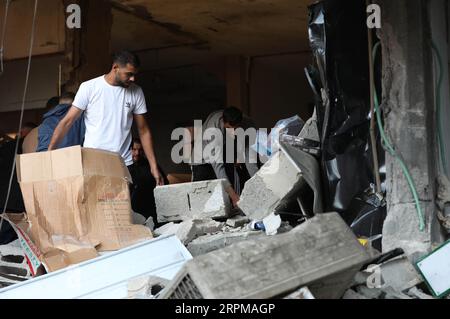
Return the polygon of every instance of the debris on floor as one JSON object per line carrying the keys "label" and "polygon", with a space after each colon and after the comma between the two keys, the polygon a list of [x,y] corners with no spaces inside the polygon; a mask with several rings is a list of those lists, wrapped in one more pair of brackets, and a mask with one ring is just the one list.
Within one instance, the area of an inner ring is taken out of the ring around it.
{"label": "debris on floor", "polygon": [[[181,298],[185,297],[210,298],[273,298],[284,294],[307,285],[316,298],[339,298],[343,296],[354,276],[366,262],[370,261],[370,256],[360,244],[350,229],[337,213],[329,213],[316,216],[288,232],[274,236],[261,235],[254,239],[249,239],[195,258],[187,263],[170,285],[161,293],[160,298]],[[190,292],[195,291],[194,297]]]}

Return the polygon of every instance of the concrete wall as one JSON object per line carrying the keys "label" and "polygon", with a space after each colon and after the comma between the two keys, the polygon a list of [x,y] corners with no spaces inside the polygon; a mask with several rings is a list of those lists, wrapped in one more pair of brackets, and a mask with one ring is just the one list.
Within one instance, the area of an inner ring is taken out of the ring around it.
{"label": "concrete wall", "polygon": [[310,52],[290,54],[254,58],[251,77],[250,98],[250,114],[259,127],[272,128],[278,120],[290,117],[297,114],[306,121],[312,114],[313,110],[308,104],[313,102],[312,92],[307,82],[304,72],[304,68],[311,63],[312,56]]}

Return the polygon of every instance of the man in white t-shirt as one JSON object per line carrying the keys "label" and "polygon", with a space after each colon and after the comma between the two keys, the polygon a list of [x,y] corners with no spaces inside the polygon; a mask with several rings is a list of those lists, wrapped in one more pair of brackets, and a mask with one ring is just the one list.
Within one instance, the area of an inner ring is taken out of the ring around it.
{"label": "man in white t-shirt", "polygon": [[150,165],[151,173],[158,185],[163,185],[163,179],[157,165],[153,144],[152,133],[146,121],[145,116],[147,109],[145,98],[142,89],[134,83],[137,72],[140,65],[139,58],[131,52],[123,51],[114,56],[112,69],[109,73],[88,81],[81,84],[72,106],[68,113],[59,124],[55,130],[49,146],[49,151],[54,150],[75,121],[84,113],[86,129],[84,147],[116,152],[121,155],[127,167],[133,164],[130,146],[132,142],[131,128],[134,120],[137,125],[143,148]]}

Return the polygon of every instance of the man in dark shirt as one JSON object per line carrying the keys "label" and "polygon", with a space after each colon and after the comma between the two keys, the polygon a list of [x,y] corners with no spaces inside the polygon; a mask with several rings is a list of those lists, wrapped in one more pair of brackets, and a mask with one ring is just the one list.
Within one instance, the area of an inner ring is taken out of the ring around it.
{"label": "man in dark shirt", "polygon": [[[134,139],[132,145],[132,154],[133,164],[128,167],[133,181],[133,183],[130,188],[131,199],[131,203],[133,211],[142,215],[146,218],[152,217],[155,224],[158,226],[155,200],[154,195],[154,189],[156,186],[155,178],[151,175],[148,161],[145,156],[142,144],[139,139]],[[169,181],[159,166],[159,170],[164,179],[164,185],[168,185]]]}

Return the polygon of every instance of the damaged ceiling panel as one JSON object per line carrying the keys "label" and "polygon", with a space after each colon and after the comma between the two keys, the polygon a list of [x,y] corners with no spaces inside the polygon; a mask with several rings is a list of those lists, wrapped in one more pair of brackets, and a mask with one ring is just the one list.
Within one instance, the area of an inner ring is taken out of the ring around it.
{"label": "damaged ceiling panel", "polygon": [[[65,48],[65,11],[62,1],[52,0],[39,0],[36,22],[36,36],[34,40],[33,54],[36,55],[50,54],[63,52]],[[7,60],[24,58],[28,55],[34,8],[34,1],[30,0],[23,0],[19,1],[12,1],[9,8],[6,33],[5,38],[5,59]],[[5,12],[5,4],[0,5],[0,15],[2,23]]]}
{"label": "damaged ceiling panel", "polygon": [[[246,55],[265,54],[309,49],[307,38],[307,21],[308,17],[307,6],[314,1],[308,0],[220,0],[213,1],[205,0],[188,1],[180,0],[167,1],[155,0],[114,0],[115,7],[126,10],[147,21],[164,28],[180,38],[180,44],[192,42],[199,43],[207,41],[208,45],[201,48],[209,48],[213,51],[225,54],[242,54]],[[133,34],[140,39],[144,38],[159,37],[156,33],[146,33],[144,29]]]}

